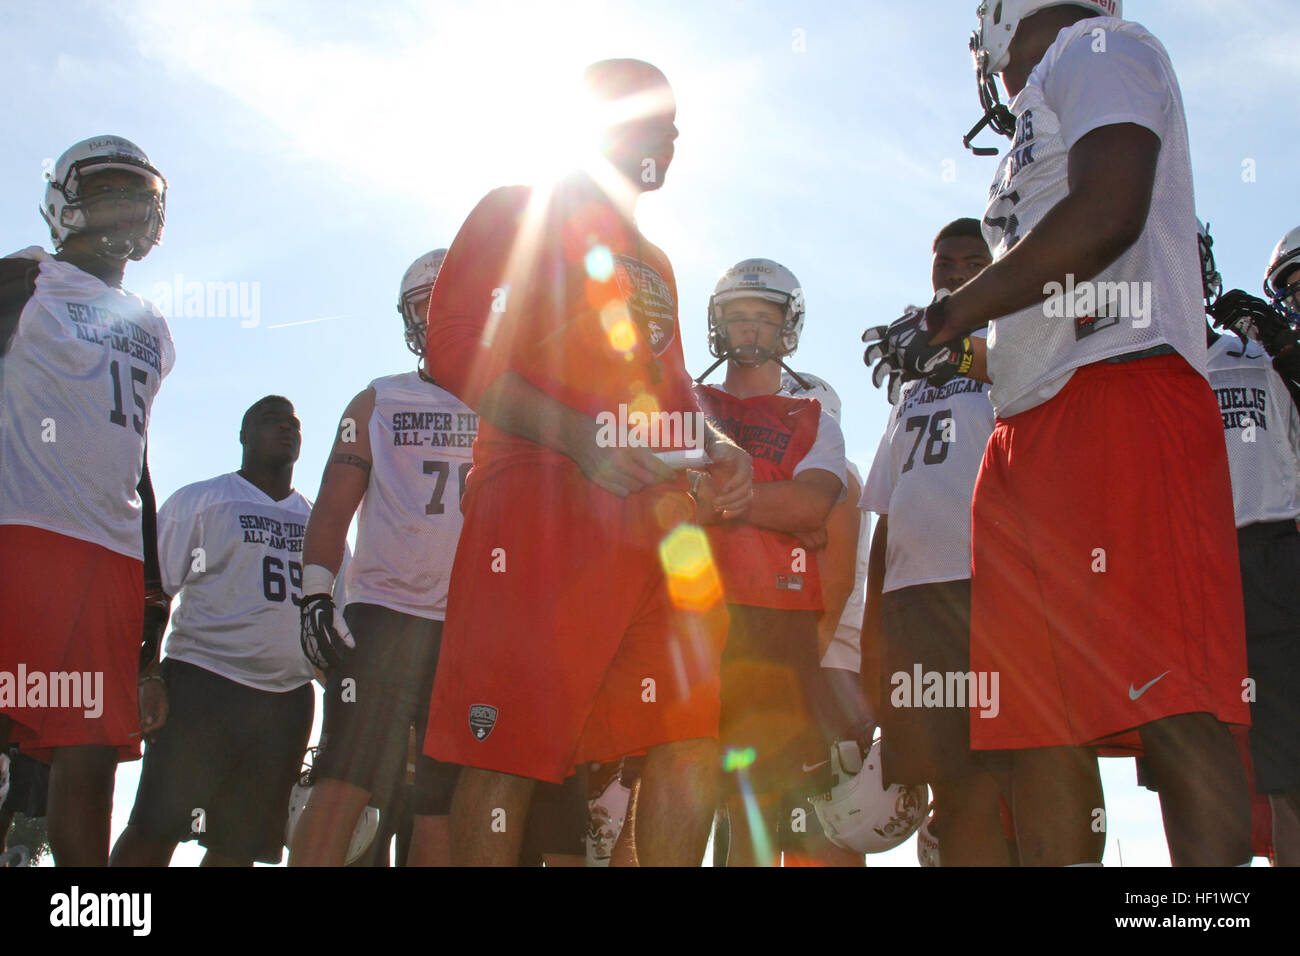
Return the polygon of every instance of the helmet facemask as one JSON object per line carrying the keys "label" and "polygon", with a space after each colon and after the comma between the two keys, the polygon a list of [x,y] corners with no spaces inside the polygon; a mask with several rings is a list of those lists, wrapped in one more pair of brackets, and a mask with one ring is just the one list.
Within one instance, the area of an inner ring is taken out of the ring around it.
{"label": "helmet facemask", "polygon": [[[977,11],[982,25],[972,33],[970,43],[977,79],[977,91],[984,114],[980,120],[963,138],[963,144],[976,155],[987,156],[997,154],[997,149],[990,147],[974,147],[971,142],[987,125],[995,132],[1010,138],[1014,136],[1016,120],[1008,107],[1001,103],[994,74],[990,70],[991,53],[986,44],[984,34],[988,11],[987,0]],[[995,0],[996,5],[994,13],[996,21],[1002,3]]]}
{"label": "helmet facemask", "polygon": [[403,292],[398,309],[402,316],[404,325],[404,340],[409,350],[418,357],[424,358],[429,300],[434,283],[427,283]]}
{"label": "helmet facemask", "polygon": [[[50,180],[50,188],[61,195],[65,201],[58,213],[60,230],[53,230],[56,248],[61,250],[70,236],[85,235],[97,238],[97,252],[108,260],[143,259],[160,241],[165,218],[165,182],[155,168],[120,157],[92,157],[72,164],[61,182]],[[140,181],[138,186],[121,185],[98,190],[86,182],[111,171],[124,171]],[[43,213],[49,222],[54,209],[48,212],[43,208]],[[107,204],[112,204],[111,211],[104,210]]]}

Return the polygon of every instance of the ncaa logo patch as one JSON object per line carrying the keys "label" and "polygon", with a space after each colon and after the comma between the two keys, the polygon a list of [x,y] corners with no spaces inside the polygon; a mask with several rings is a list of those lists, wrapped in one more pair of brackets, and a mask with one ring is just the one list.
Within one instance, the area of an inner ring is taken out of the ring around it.
{"label": "ncaa logo patch", "polygon": [[480,704],[470,706],[469,715],[469,723],[471,731],[477,740],[481,741],[487,738],[493,730],[498,717],[498,708],[490,705]]}

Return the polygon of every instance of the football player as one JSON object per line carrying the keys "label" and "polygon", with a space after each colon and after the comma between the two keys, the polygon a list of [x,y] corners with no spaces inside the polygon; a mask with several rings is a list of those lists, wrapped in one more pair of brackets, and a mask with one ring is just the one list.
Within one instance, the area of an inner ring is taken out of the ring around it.
{"label": "football player", "polygon": [[[447,250],[439,249],[419,257],[403,274],[398,301],[407,347],[418,357],[417,369],[375,379],[346,406],[305,537],[301,642],[310,661],[327,673],[321,745],[313,765],[314,783],[307,806],[293,833],[290,865],[343,865],[356,821],[373,801],[388,836],[407,762],[410,729],[414,726],[421,744],[446,613],[448,576],[462,524],[461,503],[478,417],[431,378],[425,366],[424,337],[428,300]],[[449,859],[446,817],[458,770],[455,766],[417,766],[411,865],[446,865]],[[359,507],[356,552],[345,577],[349,605],[340,614],[329,594],[345,551],[347,529]],[[381,836],[379,853],[386,859],[388,840]]]}
{"label": "football player", "polygon": [[[454,864],[513,864],[518,858],[525,814],[536,780],[560,783],[576,765],[647,751],[636,807],[638,853],[643,865],[699,865],[714,803],[721,603],[715,599],[702,531],[684,524],[695,514],[684,476],[663,460],[708,454],[718,509],[743,511],[750,497],[749,456],[700,423],[683,362],[673,272],[665,255],[641,235],[632,216],[639,195],[660,187],[673,155],[675,104],[663,73],[641,60],[610,60],[589,66],[585,75],[600,137],[592,165],[545,188],[514,187],[493,191],[469,214],[449,252],[430,303],[427,355],[434,378],[480,413],[480,431],[464,500],[465,527],[452,572],[444,651],[433,690],[425,753],[464,766],[452,809]],[[660,439],[639,445],[652,412]],[[640,432],[614,427],[638,419]]]}
{"label": "football player", "polygon": [[[796,534],[804,548],[817,552],[824,612],[818,619],[818,644],[824,687],[836,737],[844,740],[858,737],[866,725],[875,725],[872,708],[861,684],[861,627],[864,608],[870,521],[860,508],[862,477],[855,463],[846,458],[846,495],[833,508],[825,524],[818,530]],[[780,818],[793,821],[782,830],[783,865],[864,866],[863,855],[830,842],[820,826],[797,827],[795,813],[807,814],[808,801],[797,795],[787,796]],[[824,411],[842,426],[840,397],[826,381],[807,372],[782,372],[781,392],[793,397],[816,398]]]}
{"label": "football player", "polygon": [[40,212],[49,226],[56,253],[33,246],[0,261],[0,462],[0,608],[0,673],[45,674],[46,685],[81,689],[67,699],[6,701],[0,705],[0,751],[13,739],[27,753],[50,764],[48,816],[52,852],[58,865],[105,865],[108,859],[115,764],[140,756],[136,685],[139,668],[156,654],[161,630],[153,496],[144,455],[151,408],[162,380],[174,364],[174,348],[166,322],[155,307],[122,289],[125,264],[145,257],[160,240],[164,219],[166,182],[139,147],[118,136],[97,136],[73,145],[59,158],[48,180]]}
{"label": "football player", "polygon": [[[1147,754],[1182,827],[1167,834],[1175,865],[1236,865],[1250,858],[1248,792],[1227,724],[1249,722],[1242,691],[1246,662],[1241,593],[1217,584],[1238,574],[1230,482],[1217,403],[1207,381],[1198,262],[1190,242],[1170,243],[1170,235],[1189,235],[1195,221],[1189,151],[1179,84],[1163,46],[1141,26],[1121,19],[1119,0],[1006,0],[982,4],[973,42],[984,121],[1014,139],[997,172],[983,224],[995,262],[951,296],[896,322],[885,336],[887,357],[877,372],[948,376],[960,366],[979,372],[969,331],[990,324],[986,360],[997,418],[972,503],[972,669],[1001,676],[998,716],[972,720],[972,746],[1005,752],[1022,863],[1030,865],[1099,864],[1104,846],[1104,809],[1094,747]],[[999,73],[1012,102],[1000,105],[994,79]]]}
{"label": "football player", "polygon": [[[881,661],[879,695],[884,780],[888,783],[929,784],[934,791],[935,819],[942,819],[944,866],[1006,866],[1010,861],[1001,825],[999,784],[970,750],[970,727],[978,702],[966,698],[937,701],[942,706],[918,706],[911,683],[933,672],[949,686],[948,675],[970,675],[970,500],[995,417],[985,384],[963,375],[937,386],[918,379],[903,385],[868,476],[862,504],[879,515],[872,548],[884,554],[883,574],[871,576],[864,638]],[[936,296],[957,291],[990,264],[991,258],[977,219],[959,218],[941,229],[933,243],[932,286]],[[964,686],[976,691],[981,676]]]}
{"label": "football player", "polygon": [[[1207,327],[1209,379],[1221,412],[1231,474],[1246,618],[1246,646],[1250,678],[1251,723],[1249,738],[1255,792],[1267,795],[1273,822],[1273,852],[1279,865],[1300,866],[1300,698],[1294,690],[1300,683],[1300,602],[1294,584],[1300,569],[1300,427],[1295,382],[1282,379],[1273,364],[1287,369],[1299,336],[1268,304],[1237,289],[1222,295],[1208,228],[1202,226],[1199,236],[1206,310],[1220,326],[1237,332],[1221,335]],[[1300,277],[1295,274],[1299,252],[1294,231],[1279,244],[1266,271],[1265,289],[1276,305],[1296,317],[1293,286]]]}
{"label": "football player", "polygon": [[747,515],[722,521],[710,506],[717,490],[709,476],[700,476],[695,492],[722,580],[730,621],[722,663],[722,709],[719,740],[723,750],[723,793],[731,826],[729,866],[779,865],[778,832],[791,826],[781,815],[783,795],[806,796],[830,791],[828,748],[838,728],[822,715],[832,703],[820,667],[818,618],[824,611],[818,552],[805,547],[795,534],[820,531],[845,488],[844,440],[837,423],[815,400],[781,395],[783,359],[796,350],[805,315],[804,295],[795,276],[783,266],[768,259],[745,259],[724,272],[708,304],[710,353],[726,360],[726,378],[720,387],[696,385],[700,404],[711,424],[749,453],[754,463],[754,497]]}
{"label": "football player", "polygon": [[289,797],[307,747],[313,719],[312,668],[303,656],[296,636],[303,581],[302,545],[312,504],[291,486],[301,444],[300,424],[289,399],[270,394],[253,404],[244,414],[238,436],[243,449],[240,470],[183,487],[168,498],[158,513],[158,544],[163,593],[180,598],[161,664],[152,661],[143,675],[140,691],[140,715],[158,714],[145,754],[131,821],[116,842],[110,863],[116,866],[167,866],[178,842],[196,839],[207,849],[202,866],[251,866],[253,862],[278,863],[282,855]]}

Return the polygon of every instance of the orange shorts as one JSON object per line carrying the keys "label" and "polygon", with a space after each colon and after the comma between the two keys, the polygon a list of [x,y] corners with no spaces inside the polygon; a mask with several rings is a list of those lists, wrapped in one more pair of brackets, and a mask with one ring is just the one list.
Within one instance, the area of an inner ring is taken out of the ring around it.
{"label": "orange shorts", "polygon": [[137,705],[138,667],[143,619],[143,569],[140,561],[78,539],[29,526],[4,525],[0,527],[0,683],[0,712],[14,721],[10,736],[28,754],[48,763],[53,748],[80,745],[103,745],[117,748],[119,761],[140,758],[140,733]]}
{"label": "orange shorts", "polygon": [[431,702],[424,752],[437,760],[559,783],[581,762],[612,760],[665,742],[718,736],[719,670],[728,617],[719,592],[708,610],[678,609],[669,598],[659,543],[693,513],[693,504],[680,486],[664,484],[622,500],[596,487],[573,466],[523,464],[505,469],[465,494],[465,522],[450,581],[448,610]]}
{"label": "orange shorts", "polygon": [[971,712],[972,748],[987,750],[1099,744],[1125,753],[1142,751],[1135,728],[1162,717],[1207,711],[1226,723],[1248,724],[1244,618],[1230,480],[1219,407],[1205,379],[1176,354],[1120,363],[1098,363],[1078,369],[1062,391],[1040,406],[998,422],[987,447],[973,497],[971,667],[999,675],[1000,707],[993,718]]}

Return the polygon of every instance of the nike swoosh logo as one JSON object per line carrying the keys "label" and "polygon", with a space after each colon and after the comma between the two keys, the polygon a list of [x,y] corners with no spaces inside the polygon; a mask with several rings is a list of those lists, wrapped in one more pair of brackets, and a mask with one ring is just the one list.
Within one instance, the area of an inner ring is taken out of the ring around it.
{"label": "nike swoosh logo", "polygon": [[1141,697],[1146,691],[1171,671],[1167,671],[1143,685],[1142,688],[1135,690],[1131,683],[1128,694],[1131,701],[1135,701]]}
{"label": "nike swoosh logo", "polygon": [[830,760],[824,760],[812,765],[803,764],[802,767],[803,773],[811,772],[822,766],[827,764]]}

